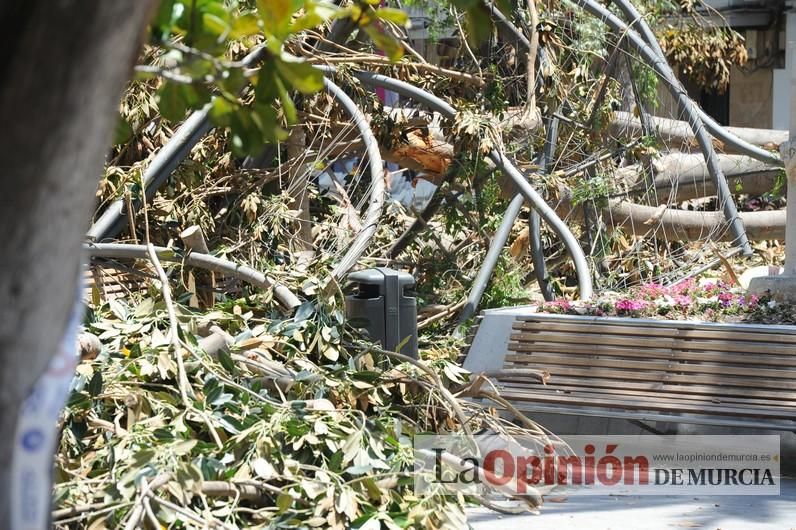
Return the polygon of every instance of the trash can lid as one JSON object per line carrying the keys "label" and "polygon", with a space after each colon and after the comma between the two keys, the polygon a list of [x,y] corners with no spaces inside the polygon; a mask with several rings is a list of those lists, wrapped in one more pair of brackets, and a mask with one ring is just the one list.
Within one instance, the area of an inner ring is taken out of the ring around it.
{"label": "trash can lid", "polygon": [[384,285],[387,276],[397,276],[400,287],[415,285],[415,278],[409,273],[404,271],[400,271],[385,267],[377,267],[353,272],[348,275],[348,280],[352,282],[371,285]]}

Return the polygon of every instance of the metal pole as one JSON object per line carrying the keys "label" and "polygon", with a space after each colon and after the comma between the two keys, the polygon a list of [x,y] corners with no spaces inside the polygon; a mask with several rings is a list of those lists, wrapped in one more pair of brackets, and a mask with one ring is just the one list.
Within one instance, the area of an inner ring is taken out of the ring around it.
{"label": "metal pole", "polygon": [[[579,294],[581,299],[589,299],[593,293],[592,281],[585,255],[577,240],[567,226],[525,178],[523,174],[498,150],[494,150],[489,153],[489,158],[508,176],[513,180],[519,191],[532,206],[538,210],[542,218],[556,233],[562,240],[574,263],[578,280]],[[448,103],[428,92],[408,83],[370,72],[355,72],[350,73],[363,83],[375,86],[382,86],[421,103],[450,119],[456,118],[456,111]],[[328,66],[318,66],[323,72],[332,73],[336,70]]]}
{"label": "metal pole", "polygon": [[[553,301],[554,295],[548,277],[541,238],[541,218],[536,210],[531,208],[529,219],[529,235],[530,251],[534,269],[534,273],[543,296],[546,301]],[[543,151],[539,161],[540,170],[544,175],[549,171],[555,152],[558,135],[559,118],[554,115],[551,119],[548,127]]]}
{"label": "metal pole", "polygon": [[[274,295],[286,309],[293,310],[302,303],[286,286],[270,278],[261,272],[244,265],[240,265],[208,254],[192,253],[179,253],[174,249],[162,247],[154,247],[159,260],[188,264],[187,265],[228,275],[264,289],[273,289]],[[89,243],[84,245],[84,249],[91,257],[139,259],[149,259],[147,245],[120,244],[114,243]]]}
{"label": "metal pole", "polygon": [[493,237],[483,263],[473,284],[466,303],[460,314],[456,330],[453,335],[457,338],[462,338],[464,334],[464,324],[474,315],[487,286],[502,251],[507,241],[514,223],[525,201],[524,195],[518,193],[512,200],[505,212],[502,221]]}
{"label": "metal pole", "polygon": [[[191,150],[212,127],[208,116],[210,107],[209,103],[201,110],[194,112],[188,117],[164,146],[160,150],[146,169],[142,177],[144,189],[147,198],[151,198],[157,190],[182,161],[189,155]],[[119,198],[110,205],[90,228],[87,234],[87,238],[93,241],[101,241],[113,238],[121,232],[128,223],[128,218],[125,214],[124,209],[125,203],[123,198]]]}
{"label": "metal pole", "polygon": [[370,202],[362,223],[363,228],[349,246],[348,250],[341,260],[334,267],[332,274],[335,278],[342,278],[356,263],[368,245],[377,228],[385,200],[386,192],[383,164],[377,141],[364,114],[356,104],[342,89],[327,78],[324,78],[326,89],[341,105],[349,114],[354,121],[366,150],[371,181],[371,187]]}

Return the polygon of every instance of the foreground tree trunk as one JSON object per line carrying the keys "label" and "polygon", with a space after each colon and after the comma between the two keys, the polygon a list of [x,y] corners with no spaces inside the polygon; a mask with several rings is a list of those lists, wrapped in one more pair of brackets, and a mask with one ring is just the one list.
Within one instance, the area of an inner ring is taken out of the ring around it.
{"label": "foreground tree trunk", "polygon": [[3,23],[3,53],[0,64],[0,122],[3,126],[3,144],[0,154],[0,301],[0,445],[0,528],[11,528],[11,493],[19,485],[11,483],[11,463],[20,405],[55,353],[65,330],[80,273],[81,241],[93,208],[94,194],[116,119],[119,97],[133,65],[153,0],[67,0],[55,2],[44,0],[4,3],[0,8]]}

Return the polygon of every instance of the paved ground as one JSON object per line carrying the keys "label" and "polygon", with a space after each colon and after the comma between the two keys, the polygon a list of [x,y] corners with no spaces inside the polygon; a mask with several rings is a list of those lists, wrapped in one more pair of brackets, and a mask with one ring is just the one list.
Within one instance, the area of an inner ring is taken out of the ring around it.
{"label": "paved ground", "polygon": [[512,516],[500,516],[483,509],[470,510],[469,520],[474,530],[552,529],[557,530],[648,530],[686,528],[713,530],[796,530],[796,479],[783,479],[780,496],[758,496],[674,497],[651,496],[605,497],[575,496],[560,500],[564,502],[547,502],[543,507],[540,515]]}

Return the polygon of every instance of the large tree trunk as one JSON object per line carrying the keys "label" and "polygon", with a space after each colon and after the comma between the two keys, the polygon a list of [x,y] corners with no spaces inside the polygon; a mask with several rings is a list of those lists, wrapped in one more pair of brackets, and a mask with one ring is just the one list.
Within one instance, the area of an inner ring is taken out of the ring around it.
{"label": "large tree trunk", "polygon": [[81,262],[81,241],[91,214],[95,190],[116,119],[119,96],[131,71],[153,0],[29,0],[4,3],[0,9],[3,25],[0,65],[0,116],[4,134],[0,156],[0,301],[0,451],[0,528],[11,528],[11,493],[19,485],[11,483],[11,464],[19,407],[57,350],[75,297]]}
{"label": "large tree trunk", "polygon": [[[650,195],[649,201],[654,196],[658,204],[676,203],[696,198],[716,196],[715,185],[708,172],[704,157],[700,154],[671,153],[654,160],[653,165],[656,174],[652,190],[644,180],[643,167],[639,164],[618,169],[617,174],[629,188],[631,195]],[[717,156],[718,162],[728,182],[730,189],[734,194],[761,195],[774,190],[779,180],[785,180],[780,175],[783,170],[743,155],[722,154]]]}
{"label": "large tree trunk", "polygon": [[[612,198],[602,210],[602,220],[609,229],[621,228],[631,235],[639,237],[655,237],[672,241],[696,241],[703,240],[732,241],[733,239],[725,218],[720,211],[698,211],[649,206]],[[744,225],[749,241],[776,240],[784,241],[785,235],[786,210],[772,210],[768,211],[740,212],[738,214]],[[583,207],[576,207],[572,205],[570,192],[562,189],[562,198],[555,207],[556,212],[570,223],[577,221],[583,221],[585,216]]]}
{"label": "large tree trunk", "polygon": [[[664,143],[668,149],[683,148],[687,149],[697,146],[694,134],[688,122],[659,117],[651,116],[652,125],[656,131],[654,135]],[[782,130],[735,127],[724,127],[727,131],[741,139],[754,145],[770,149],[778,149],[780,144],[788,140],[788,131]],[[627,135],[633,137],[639,137],[643,135],[643,129],[640,120],[628,112],[615,112],[611,125],[611,133],[617,135]],[[730,145],[725,145],[714,137],[713,142],[715,147],[722,151],[732,153],[734,148]]]}

